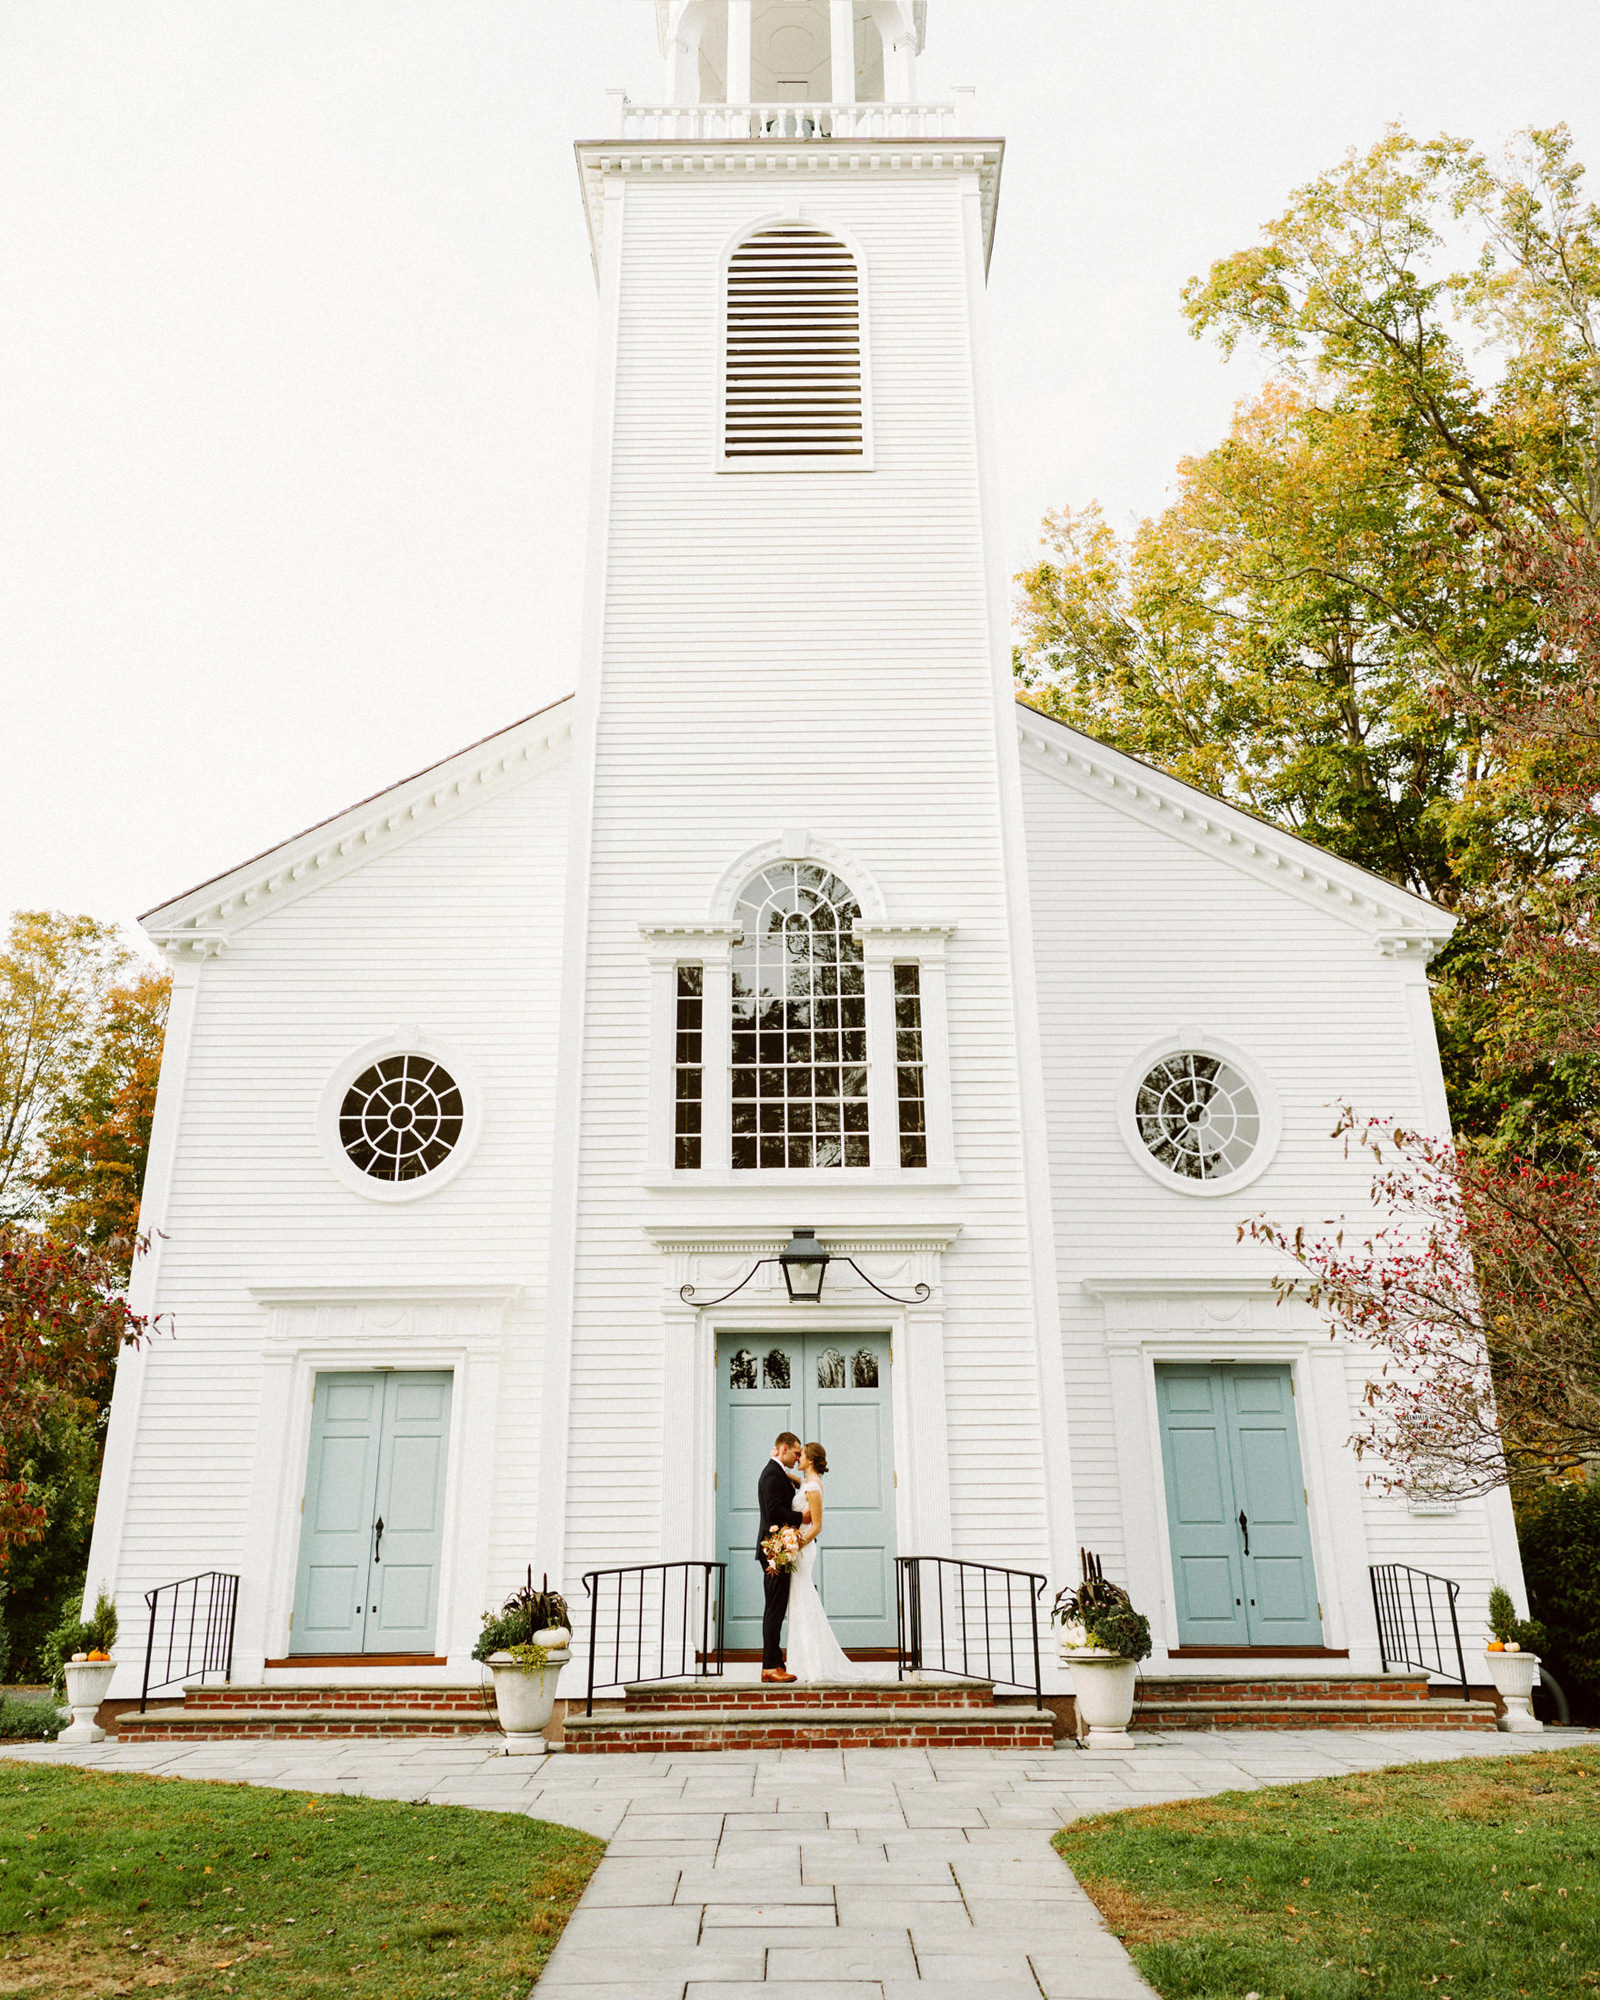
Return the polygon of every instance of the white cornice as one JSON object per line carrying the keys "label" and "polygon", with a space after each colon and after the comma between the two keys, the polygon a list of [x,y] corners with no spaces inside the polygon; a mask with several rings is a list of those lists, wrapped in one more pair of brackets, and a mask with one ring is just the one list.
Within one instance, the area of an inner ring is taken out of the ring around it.
{"label": "white cornice", "polygon": [[1275,1296],[1276,1289],[1270,1275],[1255,1273],[1224,1277],[1144,1276],[1121,1278],[1085,1278],[1080,1281],[1083,1291],[1097,1299],[1127,1298],[1149,1299],[1162,1298],[1182,1299],[1186,1297]]}
{"label": "white cornice", "polygon": [[770,187],[781,173],[820,186],[835,178],[880,176],[898,179],[930,179],[976,172],[981,190],[986,260],[992,252],[1005,142],[998,139],[883,140],[739,139],[735,140],[619,140],[579,143],[575,148],[592,244],[597,264],[603,235],[606,183],[621,178],[716,176],[719,185],[746,179]]}
{"label": "white cornice", "polygon": [[682,922],[639,926],[641,936],[648,941],[666,944],[690,941],[702,941],[738,943],[743,936],[743,927],[739,924],[722,924],[689,920]]}
{"label": "white cornice", "polygon": [[[685,1254],[773,1254],[782,1249],[794,1232],[787,1226],[709,1225],[644,1226],[644,1235],[663,1252]],[[962,1224],[885,1224],[818,1225],[814,1233],[828,1250],[846,1254],[852,1251],[943,1251],[950,1248],[961,1234]]]}
{"label": "white cornice", "polygon": [[315,827],[144,915],[143,927],[175,963],[214,956],[246,926],[409,841],[415,835],[522,781],[542,766],[554,765],[571,744],[572,714],[570,700],[543,711]]}
{"label": "white cornice", "polygon": [[297,1284],[265,1284],[246,1287],[250,1296],[262,1305],[368,1304],[447,1304],[508,1305],[524,1297],[526,1288],[517,1282],[483,1283],[445,1281],[435,1282],[398,1282],[376,1279],[368,1283],[325,1283],[314,1280]]}
{"label": "white cornice", "polygon": [[1352,925],[1391,957],[1429,958],[1452,936],[1457,920],[1437,905],[1278,829],[1019,703],[1018,724],[1024,761],[1084,795],[1100,798],[1131,818],[1156,827],[1171,836]]}

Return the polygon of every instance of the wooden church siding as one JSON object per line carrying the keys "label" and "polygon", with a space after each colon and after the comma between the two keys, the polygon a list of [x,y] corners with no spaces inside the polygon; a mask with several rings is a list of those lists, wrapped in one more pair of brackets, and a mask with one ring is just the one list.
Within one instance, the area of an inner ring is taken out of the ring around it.
{"label": "wooden church siding", "polygon": [[[269,1315],[249,1287],[385,1287],[504,1279],[540,1300],[549,1173],[567,810],[566,771],[555,765],[241,931],[201,972],[182,1123],[163,1213],[145,1218],[164,1232],[156,1304],[174,1328],[142,1357],[134,1466],[123,1506],[103,1508],[90,1574],[115,1576],[127,1630],[144,1631],[143,1590],[214,1566],[249,1573],[258,1554],[247,1531]],[[476,1153],[454,1181],[419,1203],[378,1204],[342,1187],[328,1165],[318,1134],[319,1103],[328,1073],[353,1051],[410,1023],[459,1050],[489,1101]],[[527,1305],[508,1344],[502,1379],[511,1494],[536,1476],[538,1352]],[[493,1549],[496,1579],[508,1577],[533,1554],[521,1532]],[[455,1605],[457,1643],[469,1644],[482,1605]],[[240,1609],[241,1639],[262,1611],[257,1573]]]}
{"label": "wooden church siding", "polygon": [[[1030,760],[1023,777],[1046,1055],[1045,1068],[1077,1511],[1083,1538],[1170,1602],[1170,1581],[1133,1537],[1129,1469],[1119,1459],[1109,1322],[1149,1328],[1152,1339],[1202,1333],[1191,1358],[1248,1358],[1266,1346],[1300,1343],[1313,1366],[1328,1349],[1326,1327],[1304,1308],[1281,1308],[1260,1289],[1276,1260],[1236,1238],[1239,1222],[1258,1213],[1313,1228],[1343,1213],[1367,1225],[1371,1164],[1330,1137],[1339,1104],[1410,1122],[1426,1122],[1436,1080],[1420,1068],[1404,997],[1406,972],[1378,949],[1375,921],[1360,927],[1133,817]],[[1243,1050],[1277,1087],[1283,1125],[1276,1154],[1257,1180],[1235,1193],[1201,1198],[1159,1185],[1129,1154],[1117,1121],[1117,1100],[1137,1059],[1165,1043],[1202,1045],[1212,1037]],[[1370,1492],[1346,1447],[1367,1363],[1351,1348],[1334,1372],[1343,1393],[1317,1403],[1324,1485],[1312,1512],[1321,1561],[1340,1564],[1340,1610],[1346,1631],[1369,1643],[1365,1564],[1395,1559],[1463,1581],[1465,1607],[1476,1618],[1494,1554],[1486,1509],[1477,1502],[1439,1519]],[[1147,1304],[1103,1298],[1121,1282],[1151,1295]]]}
{"label": "wooden church siding", "polygon": [[[963,1236],[945,1261],[948,1473],[959,1550],[1037,1563],[1043,1556],[1037,1353],[1016,1131],[1019,1113],[995,727],[997,679],[980,518],[978,418],[966,321],[969,274],[960,178],[947,170],[910,185],[868,176],[630,179],[621,202],[622,270],[609,482],[595,500],[607,518],[603,635],[599,644],[577,1298],[574,1304],[568,1574],[654,1546],[664,1480],[649,1453],[618,1452],[618,1438],[660,1435],[662,1260],[643,1238],[637,1186],[645,1144],[648,980],[638,926],[706,917],[717,881],[753,841],[799,827],[861,865],[881,888],[892,921],[955,923],[949,971],[951,1082],[961,1189],[733,1187],[715,1207],[696,1189],[654,1195],[649,1215],[749,1213],[825,1223],[834,1218],[958,1218]],[[739,476],[716,471],[721,259],[740,234],[798,202],[806,220],[847,239],[861,256],[875,471]]]}

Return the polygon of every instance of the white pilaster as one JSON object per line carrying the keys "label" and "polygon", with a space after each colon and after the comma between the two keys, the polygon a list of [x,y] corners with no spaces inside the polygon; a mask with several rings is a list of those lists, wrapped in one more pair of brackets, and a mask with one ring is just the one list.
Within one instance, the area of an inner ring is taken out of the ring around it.
{"label": "white pilaster", "polygon": [[[170,1197],[204,962],[220,946],[200,943],[174,953],[173,977],[160,1078],[152,1125],[138,1227],[149,1248],[133,1262],[128,1292],[130,1310],[139,1317],[158,1313],[163,1226]],[[123,1349],[118,1358],[86,1580],[85,1616],[102,1587],[116,1596],[119,1591],[123,1539],[143,1388],[149,1361],[148,1347]]]}
{"label": "white pilaster", "polygon": [[830,0],[831,54],[831,97],[835,104],[852,105],[857,101],[855,62],[855,0]]}
{"label": "white pilaster", "polygon": [[752,97],[752,0],[728,0],[727,100],[731,105],[750,104]]}

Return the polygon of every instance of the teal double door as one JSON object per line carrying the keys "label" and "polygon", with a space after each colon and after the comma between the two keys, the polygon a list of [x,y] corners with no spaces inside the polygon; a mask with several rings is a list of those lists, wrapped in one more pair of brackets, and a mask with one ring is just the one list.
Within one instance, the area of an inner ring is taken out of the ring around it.
{"label": "teal double door", "polygon": [[816,1573],[825,1608],[840,1645],[870,1650],[896,1644],[894,1491],[889,1342],[887,1335],[786,1334],[719,1335],[717,1361],[719,1383],[717,1485],[719,1559],[727,1563],[726,1644],[736,1650],[760,1649],[764,1596],[762,1571],[755,1556],[759,1525],[758,1482],[778,1434],[785,1431],[824,1445],[830,1466],[825,1483],[825,1520]]}
{"label": "teal double door", "polygon": [[1284,1365],[1158,1366],[1156,1380],[1180,1644],[1187,1647],[1271,1648],[1321,1646],[1323,1637],[1290,1369]]}
{"label": "teal double door", "polygon": [[432,1654],[435,1648],[452,1380],[449,1372],[374,1371],[319,1374],[315,1384],[290,1649],[291,1655]]}

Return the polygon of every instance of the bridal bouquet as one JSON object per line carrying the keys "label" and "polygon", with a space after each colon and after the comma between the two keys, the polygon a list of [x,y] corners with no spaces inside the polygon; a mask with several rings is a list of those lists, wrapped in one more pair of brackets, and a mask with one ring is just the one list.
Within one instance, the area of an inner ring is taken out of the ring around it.
{"label": "bridal bouquet", "polygon": [[780,1574],[795,1572],[799,1567],[802,1551],[798,1530],[791,1526],[775,1528],[760,1544],[761,1552],[770,1568]]}

